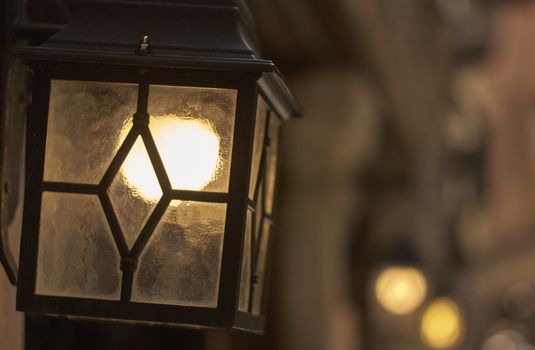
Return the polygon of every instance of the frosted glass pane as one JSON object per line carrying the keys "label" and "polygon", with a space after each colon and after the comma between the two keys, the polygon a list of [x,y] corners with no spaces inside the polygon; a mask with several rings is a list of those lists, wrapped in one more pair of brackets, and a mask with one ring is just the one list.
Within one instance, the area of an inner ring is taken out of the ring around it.
{"label": "frosted glass pane", "polygon": [[136,109],[137,97],[137,86],[133,84],[78,81],[51,80],[51,85],[47,132],[44,177],[45,181],[98,184],[114,156],[121,131],[131,118]]}
{"label": "frosted glass pane", "polygon": [[43,295],[119,300],[121,274],[119,270],[120,259],[99,201],[96,196],[75,194],[68,194],[44,192],[42,198],[42,204],[39,239],[36,293]]}
{"label": "frosted glass pane", "polygon": [[263,233],[260,242],[258,254],[258,259],[256,271],[257,280],[255,281],[257,282],[254,288],[253,296],[252,309],[252,314],[259,315],[263,313],[262,307],[263,303],[263,298],[265,290],[266,278],[267,264],[269,249],[269,245],[271,233],[271,225],[266,221],[263,226]]}
{"label": "frosted glass pane", "polygon": [[178,87],[150,85],[148,111],[151,116],[150,128],[167,172],[173,188],[182,190],[226,192],[228,191],[237,94],[237,90],[204,88]]}
{"label": "frosted glass pane", "polygon": [[250,297],[251,277],[251,247],[252,227],[252,223],[253,215],[251,211],[247,209],[247,217],[245,235],[244,248],[242,262],[241,279],[240,286],[239,299],[239,303],[238,307],[239,311],[248,312],[249,301]]}
{"label": "frosted glass pane", "polygon": [[115,178],[108,190],[109,195],[124,236],[128,246],[131,247],[134,243],[161,196],[163,194],[148,154],[141,137],[138,137]]}
{"label": "frosted glass pane", "polygon": [[226,213],[226,204],[193,202],[189,201],[172,201],[144,251],[140,256],[138,269],[134,278],[132,300],[138,302],[209,307],[217,307],[223,243]]}
{"label": "frosted glass pane", "polygon": [[278,158],[279,146],[280,122],[273,114],[270,120],[269,132],[270,138],[270,150],[267,161],[266,186],[266,213],[271,214],[273,210],[273,203],[275,190]]}
{"label": "frosted glass pane", "polygon": [[253,153],[251,171],[251,177],[249,189],[249,198],[253,200],[256,183],[258,175],[258,171],[261,159],[261,156],[264,144],[265,129],[265,125],[267,113],[266,105],[262,97],[258,97],[257,110],[255,125],[255,129],[253,149]]}

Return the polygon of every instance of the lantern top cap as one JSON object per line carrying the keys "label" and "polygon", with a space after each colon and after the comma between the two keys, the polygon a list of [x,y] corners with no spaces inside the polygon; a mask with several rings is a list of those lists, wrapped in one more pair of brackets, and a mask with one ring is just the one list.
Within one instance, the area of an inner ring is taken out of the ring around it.
{"label": "lantern top cap", "polygon": [[[98,54],[120,58],[130,58],[135,61],[136,55],[140,62],[147,65],[147,60],[140,59],[139,56],[150,56],[149,65],[159,60],[179,60],[199,58],[227,61],[231,60],[256,62],[255,68],[259,71],[273,71],[272,62],[261,60],[253,22],[245,2],[233,0],[165,0],[161,1],[147,0],[82,0],[74,17],[66,27],[48,40],[42,47],[52,50],[83,54]],[[140,40],[150,40],[150,51],[144,52],[139,51]]]}
{"label": "lantern top cap", "polygon": [[[244,0],[82,0],[79,4],[76,14],[65,28],[53,36],[42,47],[24,48],[19,51],[19,57],[29,60],[127,65],[149,67],[219,70],[256,73],[273,76],[269,80],[287,95],[289,91],[283,78],[272,61],[261,58],[257,37],[251,13]],[[296,116],[300,114],[299,105],[293,96],[286,96],[290,108],[289,115]]]}

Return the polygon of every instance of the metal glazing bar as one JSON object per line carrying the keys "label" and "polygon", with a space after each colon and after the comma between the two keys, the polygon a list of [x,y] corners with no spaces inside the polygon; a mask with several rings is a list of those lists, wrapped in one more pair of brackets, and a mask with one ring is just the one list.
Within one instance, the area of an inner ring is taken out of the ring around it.
{"label": "metal glazing bar", "polygon": [[253,271],[256,272],[258,263],[258,259],[260,247],[263,236],[264,231],[263,228],[265,220],[266,214],[266,198],[265,194],[266,190],[266,184],[265,178],[262,184],[262,193],[263,191],[262,198],[262,209],[259,226],[257,229],[257,241],[256,241],[254,253],[252,257],[254,263],[253,266]]}
{"label": "metal glazing bar", "polygon": [[175,200],[196,201],[201,202],[228,203],[228,193],[208,192],[202,192],[182,190],[173,190],[169,193],[171,193],[171,198]]}
{"label": "metal glazing bar", "polygon": [[165,212],[169,205],[171,199],[166,195],[164,194],[154,209],[151,215],[147,221],[141,232],[130,251],[130,257],[137,259],[143,250],[152,235],[154,230],[160,221]]}
{"label": "metal glazing bar", "polygon": [[121,302],[130,302],[131,298],[134,274],[137,269],[138,260],[134,258],[127,257],[121,259],[121,270],[123,274],[122,276],[121,291]]}
{"label": "metal glazing bar", "polygon": [[247,209],[253,212],[254,214],[256,211],[256,203],[253,201],[249,199],[247,201]]}
{"label": "metal glazing bar", "polygon": [[107,192],[102,192],[98,195],[109,226],[111,231],[118,250],[120,254],[121,258],[127,257],[128,251],[128,247],[121,228],[119,222],[112,204]]}
{"label": "metal glazing bar", "polygon": [[274,220],[272,216],[273,215],[267,215],[267,214],[263,216],[264,220],[270,224],[271,225],[275,224],[274,223]]}
{"label": "metal glazing bar", "polygon": [[118,151],[104,175],[99,185],[101,191],[106,191],[111,184],[113,180],[127,156],[134,144],[140,133],[139,128],[135,124],[129,132],[126,138],[123,142]]}
{"label": "metal glazing bar", "polygon": [[44,181],[42,186],[43,191],[52,192],[66,193],[85,194],[91,194],[95,195],[99,193],[99,186],[97,185],[86,184],[68,183],[56,182],[52,182]]}
{"label": "metal glazing bar", "polygon": [[144,126],[141,131],[141,135],[150,159],[154,170],[158,179],[160,185],[164,193],[168,193],[172,191],[171,184],[164,165],[159,153],[156,145],[148,126]]}
{"label": "metal glazing bar", "polygon": [[140,83],[138,89],[137,109],[134,115],[133,121],[134,125],[140,124],[145,126],[149,124],[149,117],[147,107],[148,109],[148,103],[149,85],[146,83]]}
{"label": "metal glazing bar", "polygon": [[136,270],[122,270],[121,294],[121,301],[124,302],[128,302],[132,299],[131,298],[133,283],[133,279],[135,271]]}

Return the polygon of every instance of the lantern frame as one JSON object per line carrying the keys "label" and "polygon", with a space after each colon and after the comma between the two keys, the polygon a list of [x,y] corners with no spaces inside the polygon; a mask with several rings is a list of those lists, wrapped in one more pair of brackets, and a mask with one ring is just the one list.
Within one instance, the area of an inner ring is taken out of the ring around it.
{"label": "lantern frame", "polygon": [[[249,188],[258,97],[262,96],[268,108],[266,120],[277,117],[282,122],[300,113],[299,106],[273,63],[247,54],[226,53],[218,55],[153,55],[141,56],[128,51],[101,51],[98,44],[93,47],[62,46],[61,31],[59,37],[42,47],[18,48],[17,55],[33,72],[33,101],[28,114],[27,135],[26,182],[21,246],[17,309],[29,313],[126,320],[207,327],[232,328],[261,333],[265,326],[265,314],[256,315],[238,310],[241,280],[241,267],[245,247],[247,211],[257,209],[256,204],[249,199]],[[64,184],[44,181],[45,151],[51,80],[66,80],[138,84],[138,112],[146,114],[149,85],[156,85],[232,89],[237,91],[229,186],[227,193],[172,190],[163,164],[148,130],[148,122],[134,120],[133,130],[139,131],[139,135],[127,137],[98,185]],[[133,281],[133,272],[126,276],[124,270],[120,301],[73,297],[40,295],[35,292],[38,263],[38,248],[42,195],[44,191],[97,195],[102,206],[123,264],[127,264],[137,257],[128,255],[134,250],[138,257],[172,199],[177,199],[227,204],[219,280],[217,308],[134,302],[129,300]],[[114,214],[107,190],[138,136],[143,138],[154,170],[164,194],[151,214],[138,240],[129,252]],[[234,1],[228,1],[232,6],[221,6],[221,10],[228,11],[244,10]],[[209,5],[201,6],[201,15],[204,9],[214,10],[213,0],[205,0]],[[183,0],[180,8],[197,8],[188,0]],[[124,6],[124,2],[105,1],[112,6]],[[273,220],[262,212],[262,219]],[[74,37],[79,36],[74,23]],[[96,1],[85,1],[93,6]],[[265,305],[265,292],[262,297]]]}

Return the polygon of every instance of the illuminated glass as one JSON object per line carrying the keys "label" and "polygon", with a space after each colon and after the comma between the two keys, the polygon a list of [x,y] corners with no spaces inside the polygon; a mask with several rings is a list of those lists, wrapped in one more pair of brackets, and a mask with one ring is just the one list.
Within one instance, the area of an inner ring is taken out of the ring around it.
{"label": "illuminated glass", "polygon": [[257,182],[260,165],[261,161],[262,153],[264,149],[265,129],[266,126],[267,108],[263,98],[259,96],[257,103],[257,110],[255,124],[255,129],[253,149],[253,153],[251,171],[251,177],[249,189],[249,195],[250,199],[253,199]]}
{"label": "illuminated glass", "polygon": [[47,130],[44,177],[45,181],[91,184],[98,184],[115,155],[117,141],[123,128],[128,124],[136,110],[137,88],[136,84],[91,82],[83,81],[51,80],[51,86]]}
{"label": "illuminated glass", "polygon": [[97,197],[90,195],[70,194],[43,192],[41,216],[36,289],[36,294],[75,297],[89,297],[99,299],[120,300],[120,284],[119,255],[115,247],[111,233]]}
{"label": "illuminated glass", "polygon": [[264,313],[262,308],[264,300],[264,295],[267,273],[266,269],[267,267],[269,248],[269,244],[271,237],[271,223],[265,221],[261,229],[262,231],[257,243],[257,261],[255,282],[255,286],[253,294],[253,302],[251,312],[256,315]]}
{"label": "illuminated glass", "polygon": [[128,247],[131,247],[135,241],[163,193],[153,168],[148,154],[141,138],[139,137],[133,146],[116,176],[112,182],[108,192],[118,220]]}
{"label": "illuminated glass", "polygon": [[[144,91],[140,85],[132,84],[53,80],[51,89],[45,158],[44,187],[52,192],[44,192],[41,216],[37,291],[42,294],[119,300],[121,296],[121,274],[132,274],[131,293],[125,297],[140,302],[217,308],[227,204],[189,201],[178,198],[162,185],[168,180],[173,190],[220,192],[228,192],[237,97],[237,90],[225,89],[149,85]],[[166,210],[155,213],[158,204],[167,206]]]}
{"label": "illuminated glass", "polygon": [[276,118],[270,118],[270,122],[269,126],[270,130],[270,151],[267,160],[266,190],[266,211],[270,214],[272,214],[273,210],[275,190],[277,172],[277,168],[279,147],[280,127],[280,121]]}
{"label": "illuminated glass", "polygon": [[151,118],[149,126],[173,188],[179,190],[227,192],[229,183],[232,146],[237,94],[236,90],[180,87],[152,85],[149,92],[148,111]]}
{"label": "illuminated glass", "polygon": [[226,204],[183,201],[171,203],[141,256],[135,279],[132,297],[133,301],[163,304],[212,307],[217,307],[217,299],[218,295],[226,211]]}
{"label": "illuminated glass", "polygon": [[247,210],[245,238],[244,243],[242,263],[241,272],[241,280],[239,298],[239,305],[238,307],[239,311],[248,312],[249,308],[250,293],[251,283],[251,272],[252,268],[251,263],[251,258],[252,254],[251,250],[253,246],[251,241],[252,235],[253,213],[249,210]]}

